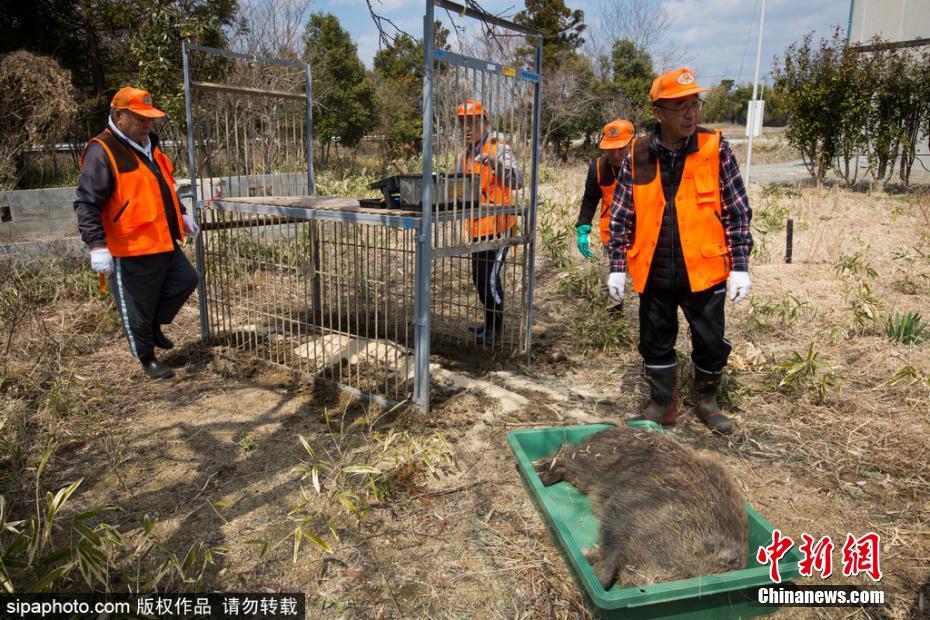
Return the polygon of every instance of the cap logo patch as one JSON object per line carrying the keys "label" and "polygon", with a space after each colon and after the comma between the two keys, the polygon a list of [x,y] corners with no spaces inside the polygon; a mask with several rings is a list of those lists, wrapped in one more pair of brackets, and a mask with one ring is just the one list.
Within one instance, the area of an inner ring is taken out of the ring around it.
{"label": "cap logo patch", "polygon": [[687,86],[695,83],[695,78],[693,74],[689,72],[683,72],[677,77],[677,81],[680,85]]}
{"label": "cap logo patch", "polygon": [[152,105],[152,97],[149,95],[144,95],[141,100],[144,105]]}
{"label": "cap logo patch", "polygon": [[612,127],[607,130],[606,135],[607,137],[614,138],[618,137],[620,135],[620,131],[617,127]]}

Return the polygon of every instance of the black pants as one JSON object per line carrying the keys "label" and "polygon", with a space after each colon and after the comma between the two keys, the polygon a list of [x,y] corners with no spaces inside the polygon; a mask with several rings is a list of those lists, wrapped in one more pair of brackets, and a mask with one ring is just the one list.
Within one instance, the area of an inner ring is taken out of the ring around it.
{"label": "black pants", "polygon": [[472,278],[477,290],[479,298],[485,309],[485,325],[499,330],[503,323],[503,314],[504,292],[500,275],[509,247],[505,246],[500,248],[475,252],[471,254]]}
{"label": "black pants", "polygon": [[170,323],[198,285],[198,275],[180,248],[176,245],[174,251],[133,257],[114,258],[115,267],[109,282],[133,356],[141,358],[154,352],[153,325]]}
{"label": "black pants", "polygon": [[676,360],[675,347],[678,331],[678,321],[677,308],[681,308],[690,327],[692,340],[692,360],[697,369],[717,375],[726,365],[731,346],[724,336],[725,328],[725,318],[724,309],[726,293],[725,281],[705,291],[694,293],[687,291],[653,291],[648,286],[640,298],[639,316],[640,322],[639,351],[647,366],[660,367],[674,364]]}

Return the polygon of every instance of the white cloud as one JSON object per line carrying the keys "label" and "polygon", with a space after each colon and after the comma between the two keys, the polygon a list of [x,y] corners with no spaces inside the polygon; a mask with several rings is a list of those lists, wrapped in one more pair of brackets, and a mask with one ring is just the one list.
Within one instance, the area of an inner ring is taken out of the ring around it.
{"label": "white cloud", "polygon": [[[760,1],[720,0],[666,0],[661,5],[673,19],[669,34],[673,43],[678,46],[687,45],[690,52],[686,63],[690,63],[703,83],[713,84],[724,78],[738,79],[743,82],[751,81],[753,76],[758,35]],[[770,72],[773,56],[782,55],[787,45],[797,40],[813,29],[817,36],[830,36],[833,25],[847,26],[849,0],[826,0],[822,2],[802,2],[795,0],[768,0],[766,10],[760,73],[764,75]]]}
{"label": "white cloud", "polygon": [[378,36],[375,34],[365,34],[354,37],[354,40],[358,47],[358,53],[359,57],[368,69],[371,69],[373,65],[373,58],[378,50]]}
{"label": "white cloud", "polygon": [[[389,11],[396,11],[408,8],[418,7],[422,8],[424,3],[420,0],[372,0],[372,7],[376,12]],[[389,18],[393,16],[385,15]]]}

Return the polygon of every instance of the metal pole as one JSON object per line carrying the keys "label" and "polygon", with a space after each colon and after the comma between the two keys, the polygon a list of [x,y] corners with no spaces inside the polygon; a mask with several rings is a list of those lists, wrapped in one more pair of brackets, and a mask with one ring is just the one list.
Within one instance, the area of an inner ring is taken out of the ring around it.
{"label": "metal pole", "polygon": [[[193,132],[192,98],[189,59],[189,52],[186,42],[182,42],[182,51],[186,116],[189,169],[189,176],[191,187],[191,203],[192,217],[199,223],[203,223],[199,211],[196,166],[195,144]],[[204,270],[204,252],[202,236],[198,234],[195,238],[195,254],[196,268],[199,275],[198,282],[198,297],[201,337],[204,342],[209,338],[209,328]]]}
{"label": "metal pole", "polygon": [[[311,267],[310,272],[312,301],[314,312],[322,313],[322,296],[320,278],[320,259],[319,222],[312,220],[309,224],[311,251]],[[312,78],[310,64],[305,64],[306,86],[306,118],[307,128],[306,133],[307,181],[307,191],[310,196],[315,195],[314,173],[313,166],[313,151]]]}
{"label": "metal pole", "polygon": [[[765,7],[765,0],[761,0],[760,30],[758,39],[752,100],[751,111],[755,112],[761,57],[764,25]],[[752,153],[754,130],[754,114],[749,114],[748,123],[750,128],[748,140],[747,157],[745,180],[745,184],[748,189],[750,180]]]}
{"label": "metal pole", "polygon": [[793,256],[793,219],[788,217],[786,228],[786,250],[784,262],[791,265]]}
{"label": "metal pole", "polygon": [[416,268],[415,317],[414,321],[415,335],[414,401],[428,414],[429,408],[429,394],[430,380],[429,367],[431,262],[432,224],[432,91],[434,47],[433,43],[434,9],[433,0],[426,0],[426,12],[424,19],[423,134],[423,173],[421,215],[416,241]]}
{"label": "metal pole", "polygon": [[312,124],[313,120],[312,111],[312,82],[310,66],[308,63],[305,68],[306,74],[306,120],[307,124],[306,141],[308,172],[307,186],[309,195],[315,195],[313,163],[313,133]]}
{"label": "metal pole", "polygon": [[[322,291],[320,279],[321,269],[320,221],[311,219],[308,224],[310,241],[310,270],[311,292],[311,300],[314,316],[322,316]],[[321,321],[318,325],[322,325]]]}
{"label": "metal pole", "polygon": [[535,281],[535,260],[538,166],[541,147],[539,137],[541,118],[541,101],[542,79],[541,69],[543,40],[540,36],[537,40],[535,66],[538,79],[535,85],[534,102],[533,135],[532,143],[534,146],[532,156],[530,199],[529,230],[525,233],[528,238],[527,259],[527,267],[529,271],[527,299],[526,334],[525,336],[526,363],[529,367],[531,363],[532,329],[533,319],[533,297]]}

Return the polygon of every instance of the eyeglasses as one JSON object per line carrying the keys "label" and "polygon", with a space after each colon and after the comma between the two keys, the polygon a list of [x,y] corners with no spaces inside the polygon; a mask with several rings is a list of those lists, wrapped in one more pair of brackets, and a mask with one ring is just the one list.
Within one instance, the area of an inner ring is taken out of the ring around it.
{"label": "eyeglasses", "polygon": [[684,101],[672,106],[660,105],[654,104],[654,107],[677,113],[681,113],[689,109],[699,110],[704,106],[704,101],[700,99],[696,99],[691,101]]}

